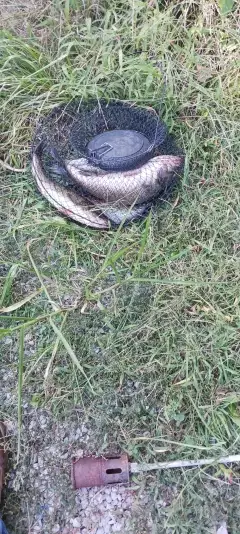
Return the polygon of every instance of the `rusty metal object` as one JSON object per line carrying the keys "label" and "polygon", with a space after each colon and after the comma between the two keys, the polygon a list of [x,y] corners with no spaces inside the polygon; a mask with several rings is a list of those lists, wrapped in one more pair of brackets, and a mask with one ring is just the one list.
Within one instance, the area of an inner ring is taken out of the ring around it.
{"label": "rusty metal object", "polygon": [[115,457],[87,457],[79,459],[73,459],[72,466],[72,481],[74,489],[78,489],[86,487],[92,487],[112,484],[129,483],[129,478],[130,474],[149,472],[149,471],[176,468],[210,466],[217,464],[229,464],[240,463],[240,454],[223,457],[201,459],[197,460],[193,459],[189,460],[176,460],[168,462],[144,463],[129,463],[127,454],[123,454]]}
{"label": "rusty metal object", "polygon": [[73,458],[72,467],[72,482],[74,489],[78,489],[86,487],[103,486],[114,484],[129,483],[129,467],[127,454],[118,455],[109,457],[95,457],[91,456],[78,459]]}
{"label": "rusty metal object", "polygon": [[7,458],[7,454],[4,447],[5,443],[6,432],[6,428],[2,422],[0,422],[0,504],[1,502],[1,496],[4,483],[5,473]]}

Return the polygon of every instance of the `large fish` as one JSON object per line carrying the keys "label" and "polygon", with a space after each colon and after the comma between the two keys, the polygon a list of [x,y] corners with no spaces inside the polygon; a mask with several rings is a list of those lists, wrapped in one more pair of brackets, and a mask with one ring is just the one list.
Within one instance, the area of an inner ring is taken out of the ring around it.
{"label": "large fish", "polygon": [[35,178],[39,190],[44,197],[60,212],[70,218],[80,223],[99,229],[109,229],[109,221],[104,217],[99,216],[96,212],[96,208],[85,198],[71,189],[66,188],[59,185],[55,182],[47,178],[44,172],[39,158],[36,152],[32,155],[32,172]]}
{"label": "large fish", "polygon": [[[151,205],[150,203],[144,203],[140,205],[126,206],[121,205],[117,202],[107,203],[97,199],[88,194],[87,199],[114,225],[119,225],[122,223],[126,224],[137,219],[144,217],[150,209]],[[86,158],[77,159],[78,163],[78,167],[85,176],[102,176],[106,174],[106,171],[89,163]],[[50,167],[51,175],[54,176],[64,177],[65,183],[69,186],[69,174],[65,168],[56,163]],[[82,188],[80,188],[79,193],[80,194]]]}
{"label": "large fish", "polygon": [[140,204],[148,201],[152,199],[168,188],[172,182],[174,175],[181,169],[184,160],[181,156],[167,155],[161,155],[153,158],[143,165],[133,170],[125,171],[116,171],[108,172],[90,164],[85,158],[65,162],[67,171],[76,183],[87,194],[106,202],[117,202],[119,206],[129,206],[133,204]]}

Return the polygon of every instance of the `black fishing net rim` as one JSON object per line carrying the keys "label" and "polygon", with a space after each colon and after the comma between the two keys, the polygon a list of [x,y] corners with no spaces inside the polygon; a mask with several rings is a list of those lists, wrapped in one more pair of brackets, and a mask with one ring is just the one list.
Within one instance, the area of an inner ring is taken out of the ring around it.
{"label": "black fishing net rim", "polygon": [[[64,160],[63,153],[68,146],[70,153],[75,153],[75,158],[84,157],[88,159],[91,163],[108,170],[127,170],[141,165],[154,156],[156,151],[166,140],[168,133],[165,125],[154,109],[140,106],[125,101],[113,100],[109,102],[103,99],[99,100],[93,99],[86,101],[76,99],[69,103],[54,107],[52,111],[42,119],[37,128],[33,143],[33,151],[38,141],[43,141],[47,150],[51,145],[59,162]],[[114,129],[130,129],[141,132],[150,141],[150,146],[139,155],[131,155],[124,158],[108,158],[103,164],[98,158],[90,157],[87,151],[88,142],[98,134],[104,131]],[[67,142],[63,143],[63,136],[61,136],[61,129],[64,130],[64,122],[69,124],[69,133]],[[107,123],[111,127],[106,127]]]}

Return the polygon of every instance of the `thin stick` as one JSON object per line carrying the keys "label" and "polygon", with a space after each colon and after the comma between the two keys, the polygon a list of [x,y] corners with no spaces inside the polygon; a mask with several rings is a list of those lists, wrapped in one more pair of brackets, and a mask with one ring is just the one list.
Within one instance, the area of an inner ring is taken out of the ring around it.
{"label": "thin stick", "polygon": [[192,467],[194,466],[199,467],[207,465],[216,464],[214,463],[222,464],[235,463],[240,462],[240,454],[236,455],[232,455],[224,457],[216,458],[205,459],[195,460],[179,460],[168,462],[159,462],[150,464],[144,463],[140,464],[134,463],[130,463],[129,465],[131,473],[137,473],[146,472],[154,470],[177,468]]}

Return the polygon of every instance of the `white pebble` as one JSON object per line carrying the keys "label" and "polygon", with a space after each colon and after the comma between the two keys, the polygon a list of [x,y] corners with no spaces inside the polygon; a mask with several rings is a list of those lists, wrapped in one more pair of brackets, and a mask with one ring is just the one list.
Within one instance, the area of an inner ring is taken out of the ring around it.
{"label": "white pebble", "polygon": [[82,521],[82,526],[88,528],[90,523],[90,521],[89,517],[85,517],[87,518],[83,518]]}
{"label": "white pebble", "polygon": [[121,532],[122,530],[122,524],[118,523],[116,523],[112,525],[112,531],[115,532]]}
{"label": "white pebble", "polygon": [[99,493],[96,497],[96,502],[100,504],[102,503],[103,499],[103,497],[101,493]]}
{"label": "white pebble", "polygon": [[110,527],[109,523],[105,523],[104,528],[104,534],[110,534]]}
{"label": "white pebble", "polygon": [[80,518],[74,518],[70,520],[70,522],[74,528],[79,528],[81,526],[81,522]]}
{"label": "white pebble", "polygon": [[60,532],[60,526],[59,524],[55,524],[52,529],[52,534],[56,534]]}
{"label": "white pebble", "polygon": [[81,502],[81,505],[82,509],[86,509],[88,505],[88,500],[84,498],[82,498],[80,502]]}

